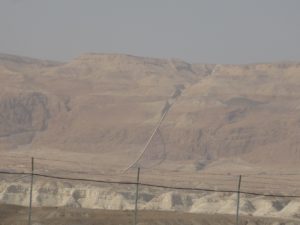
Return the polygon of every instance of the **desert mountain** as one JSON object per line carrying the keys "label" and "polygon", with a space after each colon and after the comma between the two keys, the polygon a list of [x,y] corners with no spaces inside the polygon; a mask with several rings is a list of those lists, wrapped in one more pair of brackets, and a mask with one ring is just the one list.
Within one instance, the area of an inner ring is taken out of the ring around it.
{"label": "desert mountain", "polygon": [[73,153],[79,155],[89,154],[97,156],[107,164],[107,159],[112,159],[111,164],[118,163],[120,167],[124,167],[136,159],[164,113],[169,110],[162,124],[139,163],[146,166],[155,166],[170,162],[190,162],[199,170],[210,164],[227,163],[231,160],[253,165],[294,165],[300,161],[300,63],[287,63],[232,65],[191,64],[178,60],[156,59],[114,54],[85,54],[69,62],[62,63],[1,54],[0,62],[0,153],[23,154],[40,154],[51,154],[59,152],[66,156]]}

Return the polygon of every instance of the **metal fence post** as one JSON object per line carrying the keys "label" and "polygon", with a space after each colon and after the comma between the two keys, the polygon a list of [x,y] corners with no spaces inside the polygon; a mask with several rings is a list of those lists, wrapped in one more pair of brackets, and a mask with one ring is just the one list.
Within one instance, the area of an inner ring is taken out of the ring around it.
{"label": "metal fence post", "polygon": [[30,192],[29,207],[28,221],[28,225],[31,225],[32,208],[32,200],[33,186],[34,170],[34,159],[32,156],[31,161],[31,177]]}
{"label": "metal fence post", "polygon": [[138,167],[137,177],[136,186],[136,191],[135,200],[135,204],[134,219],[134,224],[132,225],[137,225],[137,218],[138,208],[138,204],[139,188],[139,183],[140,171],[140,167]]}
{"label": "metal fence post", "polygon": [[238,184],[237,201],[237,205],[236,214],[236,225],[239,225],[239,211],[240,199],[240,195],[241,181],[242,177],[240,174]]}

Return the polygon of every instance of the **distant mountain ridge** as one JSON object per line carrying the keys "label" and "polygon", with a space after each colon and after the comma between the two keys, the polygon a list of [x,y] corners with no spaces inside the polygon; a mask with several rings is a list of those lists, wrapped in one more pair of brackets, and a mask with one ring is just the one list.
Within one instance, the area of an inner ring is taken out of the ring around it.
{"label": "distant mountain ridge", "polygon": [[[240,159],[255,165],[293,165],[300,162],[300,64],[297,62],[239,65],[192,64],[178,60],[157,59],[117,54],[99,54],[91,53],[80,56],[69,62],[63,63],[10,55],[0,54],[0,152],[7,152],[15,149],[30,148],[33,152],[54,150],[64,152],[89,153],[98,155],[105,154],[107,158],[122,157],[120,167],[126,166],[138,155],[158,122],[165,106],[175,93],[177,99],[145,154],[139,163],[150,166],[157,166],[162,163],[177,162],[205,162],[204,165],[226,159]],[[181,94],[177,94],[179,86]]]}

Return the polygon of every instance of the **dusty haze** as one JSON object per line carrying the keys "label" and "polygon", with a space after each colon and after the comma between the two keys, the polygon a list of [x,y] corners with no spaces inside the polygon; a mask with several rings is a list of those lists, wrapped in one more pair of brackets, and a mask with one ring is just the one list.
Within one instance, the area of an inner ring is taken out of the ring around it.
{"label": "dusty haze", "polygon": [[300,49],[298,48],[300,36],[300,17],[299,12],[300,2],[296,0],[253,0],[249,1],[229,0],[225,1],[211,0],[162,0],[142,1],[138,0],[120,1],[97,1],[63,0],[40,1],[36,0],[1,0],[0,5],[0,25],[1,29],[0,44],[0,52],[8,53],[47,59],[69,60],[85,52],[96,52],[119,53],[165,58],[176,57],[192,62],[213,63],[240,63],[269,62],[285,60],[300,60]]}

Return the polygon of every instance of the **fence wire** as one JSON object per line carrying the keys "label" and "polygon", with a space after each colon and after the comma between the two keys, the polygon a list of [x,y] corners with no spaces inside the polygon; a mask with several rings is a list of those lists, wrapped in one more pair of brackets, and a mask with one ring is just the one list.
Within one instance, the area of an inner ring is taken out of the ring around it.
{"label": "fence wire", "polygon": [[[75,161],[59,160],[52,159],[36,158],[39,161],[35,164],[39,167],[35,169],[32,157],[32,169],[28,166],[18,167],[14,170],[12,166],[0,170],[0,175],[7,176],[17,176],[7,181],[12,183],[27,180],[28,184],[30,179],[32,183],[33,178],[67,181],[71,183],[76,182],[92,183],[104,185],[115,185],[125,187],[119,189],[130,197],[131,205],[135,202],[134,215],[132,219],[134,225],[137,225],[139,207],[138,206],[139,200],[142,208],[144,207],[148,199],[154,196],[147,194],[147,190],[157,190],[155,193],[170,191],[176,191],[184,193],[219,193],[223,195],[236,195],[237,206],[236,219],[236,225],[239,225],[240,194],[246,198],[252,196],[256,196],[287,199],[295,198],[300,199],[300,195],[296,194],[288,194],[289,192],[282,193],[282,185],[284,185],[284,190],[298,190],[298,184],[300,180],[283,177],[287,174],[280,174],[279,177],[283,179],[275,179],[275,174],[268,177],[265,174],[261,176],[257,174],[249,174],[238,176],[233,174],[203,173],[187,177],[183,174],[179,174],[175,176],[170,176],[166,170],[161,173],[158,171],[146,171],[143,175],[133,173],[127,174],[109,174],[85,171],[77,171],[61,170],[61,167],[57,168],[46,169],[40,161],[52,161],[60,163],[76,163]],[[31,195],[29,207],[30,211],[29,215],[29,225],[31,225],[31,215],[32,197]],[[101,179],[95,179],[89,178],[90,176],[101,177]],[[131,185],[130,190],[127,190],[126,185]],[[161,175],[162,179],[155,179]],[[293,174],[293,176],[299,176],[300,174]],[[30,193],[33,189],[31,183]],[[185,179],[190,181],[183,183]],[[175,170],[171,173],[175,175]],[[168,178],[170,183],[168,183],[166,178]],[[19,158],[25,160],[21,156]],[[133,188],[136,192],[135,196]]]}
{"label": "fence wire", "polygon": [[[228,190],[204,188],[186,187],[170,186],[147,183],[127,181],[115,181],[101,180],[95,179],[75,178],[58,176],[42,174],[43,173],[38,173],[18,172],[0,171],[0,174],[9,175],[19,175],[30,176],[32,175],[38,177],[50,178],[60,180],[78,181],[83,182],[87,182],[100,183],[109,184],[130,185],[139,185],[147,187],[152,187],[159,188],[176,190],[195,191],[215,192],[218,193],[238,193],[238,191],[236,190]],[[265,193],[254,192],[244,191],[239,191],[239,193],[249,195],[259,196],[270,197],[291,198],[300,198],[300,195],[289,195]]]}

